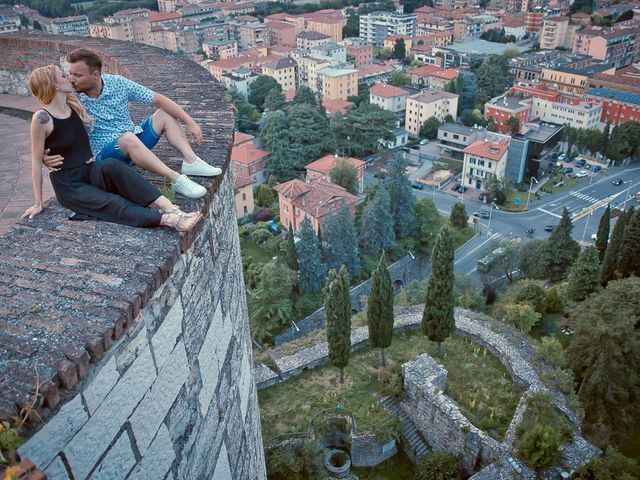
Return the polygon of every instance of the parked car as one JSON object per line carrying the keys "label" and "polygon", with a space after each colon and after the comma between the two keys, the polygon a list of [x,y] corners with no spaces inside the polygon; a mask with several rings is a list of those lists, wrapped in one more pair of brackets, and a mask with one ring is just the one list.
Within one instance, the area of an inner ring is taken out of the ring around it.
{"label": "parked car", "polygon": [[424,139],[420,141],[419,144],[421,145],[425,145],[429,143],[429,140],[428,139]]}
{"label": "parked car", "polygon": [[415,150],[420,150],[420,146],[418,145],[414,145],[410,147],[410,149]]}
{"label": "parked car", "polygon": [[549,224],[544,226],[544,230],[550,232],[554,230],[555,226],[556,225],[554,225]]}
{"label": "parked car", "polygon": [[575,163],[576,166],[581,168],[585,166],[586,162],[586,160],[582,159],[577,159]]}
{"label": "parked car", "polygon": [[601,171],[602,169],[602,167],[598,165],[595,165],[593,168],[593,173],[597,173]]}
{"label": "parked car", "polygon": [[481,193],[480,193],[478,198],[480,202],[481,201],[484,201],[485,197],[485,193],[483,192]]}
{"label": "parked car", "polygon": [[616,186],[622,185],[623,182],[622,179],[617,179],[613,181],[612,184]]}
{"label": "parked car", "polygon": [[597,239],[597,235],[596,233],[592,233],[590,238],[592,239],[590,240],[596,241]]}
{"label": "parked car", "polygon": [[566,154],[562,153],[563,154],[559,154],[557,158],[559,161],[563,161],[567,158]]}
{"label": "parked car", "polygon": [[457,191],[461,193],[463,193],[469,188],[461,185],[458,189]]}
{"label": "parked car", "polygon": [[486,219],[488,219],[490,215],[490,213],[484,210],[480,210],[475,212],[474,211],[473,216],[476,217]]}
{"label": "parked car", "polygon": [[452,191],[458,191],[460,189],[461,185],[459,183],[455,183],[452,187]]}
{"label": "parked car", "polygon": [[590,170],[592,168],[591,164],[588,163],[584,165],[584,167],[586,170]]}
{"label": "parked car", "polygon": [[564,167],[563,169],[562,167],[561,173],[566,174],[572,173],[575,170],[571,167]]}
{"label": "parked car", "polygon": [[424,188],[424,184],[415,182],[417,183],[412,183],[412,188],[416,189],[421,190]]}
{"label": "parked car", "polygon": [[587,176],[588,174],[589,173],[585,170],[583,170],[576,173],[575,174],[575,178],[583,178]]}

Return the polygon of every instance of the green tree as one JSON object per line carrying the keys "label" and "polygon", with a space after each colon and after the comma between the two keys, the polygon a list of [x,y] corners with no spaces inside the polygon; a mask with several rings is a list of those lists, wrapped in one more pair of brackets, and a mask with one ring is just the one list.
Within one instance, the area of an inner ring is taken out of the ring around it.
{"label": "green tree", "polygon": [[382,109],[378,106],[367,102],[359,105],[350,107],[345,115],[336,115],[333,124],[333,129],[337,142],[338,149],[343,155],[357,157],[369,152],[377,151],[379,144],[379,140],[394,140],[392,132],[396,124],[396,117],[392,112]]}
{"label": "green tree", "polygon": [[580,250],[578,243],[571,237],[571,232],[573,228],[572,222],[568,210],[564,207],[560,222],[551,234],[545,245],[544,251],[542,257],[544,274],[553,282],[557,282],[563,279],[569,268],[573,263],[578,255]]}
{"label": "green tree", "polygon": [[420,137],[427,138],[431,140],[437,138],[438,130],[441,126],[441,122],[436,117],[432,116],[426,120],[421,127],[419,133]]}
{"label": "green tree", "polygon": [[235,120],[236,129],[242,132],[255,131],[257,127],[260,117],[260,113],[256,107],[248,102],[244,95],[243,95],[234,87],[233,87],[225,91],[225,102],[233,104],[235,111],[236,111]]}
{"label": "green tree", "polygon": [[390,85],[402,88],[411,85],[411,77],[407,74],[401,71],[398,71],[393,73],[387,83]]}
{"label": "green tree", "polygon": [[372,275],[372,280],[370,294],[367,307],[367,317],[369,336],[372,347],[381,349],[381,360],[383,369],[386,365],[384,349],[390,346],[392,341],[394,317],[393,311],[394,293],[390,275],[386,263],[386,254],[383,252],[380,257],[378,264]]}
{"label": "green tree", "polygon": [[308,87],[303,85],[298,88],[294,97],[292,101],[292,105],[304,104],[309,105],[313,107],[318,108],[318,103],[315,95],[312,90]]}
{"label": "green tree", "polygon": [[620,256],[619,265],[619,270],[623,278],[631,275],[640,276],[640,208],[630,218],[625,227]]}
{"label": "green tree", "polygon": [[319,110],[308,104],[294,105],[290,108],[287,116],[289,123],[290,150],[295,161],[295,168],[303,172],[303,167],[307,164],[321,157],[325,154],[335,151],[336,144],[334,136],[329,126],[327,118],[321,114]]}
{"label": "green tree", "polygon": [[382,184],[377,190],[373,198],[366,203],[361,219],[360,232],[360,243],[363,252],[369,255],[378,255],[382,250],[393,248],[396,244],[395,240],[393,219],[391,215],[390,202],[388,191]]}
{"label": "green tree", "polygon": [[483,61],[483,62],[475,71],[478,92],[476,100],[476,105],[483,105],[490,99],[504,93],[507,87],[512,85],[514,77],[511,73],[507,59],[500,55],[491,55]]}
{"label": "green tree", "polygon": [[632,480],[640,478],[640,466],[636,460],[625,456],[619,452],[612,446],[608,446],[603,456],[595,458],[586,465],[578,469],[574,480]]}
{"label": "green tree", "polygon": [[628,157],[633,157],[637,156],[640,150],[640,122],[630,121],[617,126],[612,130],[610,140],[607,145],[606,156],[619,163],[622,160]]}
{"label": "green tree", "polygon": [[454,280],[453,266],[454,254],[453,241],[449,227],[445,224],[441,229],[436,239],[432,255],[432,271],[427,284],[425,299],[425,306],[422,319],[422,330],[429,340],[437,342],[438,346],[438,355],[442,356],[441,343],[455,331],[453,288]]}
{"label": "green tree", "polygon": [[281,93],[282,88],[279,83],[272,77],[261,75],[256,78],[256,80],[251,84],[248,99],[248,101],[262,111],[264,108],[264,103],[266,98],[270,91],[274,89]]}
{"label": "green tree", "polygon": [[412,188],[406,172],[407,162],[402,156],[398,156],[388,163],[389,175],[384,179],[384,184],[388,191],[390,199],[392,216],[394,220],[394,230],[397,238],[401,238],[411,234],[414,231],[416,222],[413,210],[415,199],[413,195]]}
{"label": "green tree", "polygon": [[521,437],[517,439],[514,445],[520,456],[526,459],[528,465],[536,471],[539,472],[558,463],[561,458],[561,453],[559,450],[563,443],[563,438],[561,433],[552,425],[541,425],[537,424],[530,429],[524,432]]}
{"label": "green tree", "polygon": [[554,286],[548,289],[545,294],[545,308],[546,312],[551,313],[562,313],[564,308],[562,301],[558,292],[558,288]]}
{"label": "green tree", "polygon": [[414,209],[414,213],[416,220],[417,242],[416,244],[418,253],[424,256],[428,256],[432,251],[435,239],[439,230],[443,223],[443,220],[433,202],[428,199],[420,199],[415,202]]}
{"label": "green tree", "polygon": [[507,124],[509,132],[512,136],[518,134],[520,131],[521,126],[520,124],[520,120],[516,117],[510,116],[508,120],[507,119]]}
{"label": "green tree", "polygon": [[448,114],[447,115],[444,119],[444,123],[455,123],[455,120],[452,115]]}
{"label": "green tree", "polygon": [[346,266],[352,278],[358,274],[360,269],[360,262],[358,254],[357,239],[357,235],[353,219],[348,207],[343,203],[336,213],[329,216],[324,222],[322,226],[324,243],[326,244],[325,252],[327,267],[330,269],[338,269],[342,266]]}
{"label": "green tree", "polygon": [[606,251],[609,239],[610,229],[610,225],[611,211],[610,204],[608,204],[600,219],[598,228],[597,232],[596,247],[599,253],[599,262],[603,261]]}
{"label": "green tree", "polygon": [[430,451],[421,459],[416,469],[416,480],[460,480],[459,463],[459,459],[450,453],[442,451]]}
{"label": "green tree", "polygon": [[356,195],[358,194],[359,181],[357,168],[350,163],[346,158],[338,158],[334,164],[330,171],[330,176],[332,183],[336,184],[346,189],[350,193]]}
{"label": "green tree", "polygon": [[263,105],[265,110],[274,111],[281,110],[284,106],[286,102],[285,98],[281,91],[275,89],[271,89],[265,97]]}
{"label": "green tree", "polygon": [[608,282],[607,288],[590,296],[575,306],[572,312],[574,333],[567,351],[569,362],[578,383],[578,396],[585,409],[586,432],[602,444],[610,444],[618,439],[617,435],[626,430],[631,420],[638,418],[640,403],[636,401],[640,396],[640,340],[637,329],[640,318],[640,279],[635,276],[626,279]]}
{"label": "green tree", "polygon": [[453,206],[451,211],[450,218],[450,222],[453,227],[459,229],[467,228],[469,216],[466,210],[465,206],[463,202],[456,202]]}
{"label": "green tree", "polygon": [[321,248],[309,218],[306,215],[300,226],[299,234],[300,238],[296,245],[297,256],[299,265],[298,272],[299,270],[298,284],[302,292],[318,292],[322,287],[326,273],[326,269],[321,260]]}
{"label": "green tree", "polygon": [[481,286],[473,280],[463,275],[455,275],[453,295],[457,306],[476,311],[481,311],[485,305],[485,299],[483,295]]}
{"label": "green tree", "polygon": [[514,303],[523,303],[531,306],[534,310],[542,315],[545,313],[545,291],[538,281],[531,279],[524,279],[517,282],[510,297],[513,298]]}
{"label": "green tree", "polygon": [[524,243],[520,248],[520,254],[518,264],[518,268],[526,278],[543,278],[543,256],[546,248],[547,242],[543,240],[534,240]]}
{"label": "green tree", "polygon": [[289,180],[297,175],[294,169],[294,158],[290,148],[291,140],[289,134],[289,122],[284,112],[280,111],[273,112],[269,112],[263,116],[259,123],[260,127],[258,137],[262,148],[269,152],[268,165],[271,174],[275,176],[281,181]]}
{"label": "green tree", "polygon": [[502,315],[502,320],[517,327],[522,332],[527,333],[541,320],[541,314],[535,311],[531,305],[522,303],[515,303],[513,304],[503,304],[501,310]]}
{"label": "green tree", "polygon": [[294,239],[294,235],[291,223],[289,226],[288,233],[287,241],[286,260],[287,266],[293,271],[298,271],[299,267],[296,248]]}
{"label": "green tree", "polygon": [[393,58],[402,61],[405,59],[406,54],[405,47],[405,43],[403,39],[399,38],[395,41],[393,49]]}
{"label": "green tree", "polygon": [[256,196],[256,202],[258,206],[264,206],[268,207],[268,206],[272,205],[275,199],[274,191],[269,186],[265,184],[261,184],[256,187],[255,198]]}
{"label": "green tree", "polygon": [[608,282],[614,278],[616,270],[618,266],[624,235],[624,232],[627,220],[630,217],[631,207],[626,212],[618,217],[615,225],[601,265],[600,275],[601,285],[606,286]]}
{"label": "green tree", "polygon": [[480,126],[484,126],[486,122],[485,118],[482,115],[479,110],[474,110],[468,109],[462,111],[461,116],[461,120],[464,125],[470,127],[476,126],[476,125]]}
{"label": "green tree", "polygon": [[330,364],[335,367],[340,369],[340,384],[344,384],[344,368],[348,365],[351,345],[350,339],[351,329],[351,305],[349,293],[349,275],[344,265],[337,274],[333,269],[329,271],[323,291],[325,300],[326,329]]}
{"label": "green tree", "polygon": [[569,279],[567,289],[567,296],[570,300],[577,301],[582,301],[600,288],[600,267],[598,257],[598,251],[596,247],[589,246],[584,249],[570,270]]}

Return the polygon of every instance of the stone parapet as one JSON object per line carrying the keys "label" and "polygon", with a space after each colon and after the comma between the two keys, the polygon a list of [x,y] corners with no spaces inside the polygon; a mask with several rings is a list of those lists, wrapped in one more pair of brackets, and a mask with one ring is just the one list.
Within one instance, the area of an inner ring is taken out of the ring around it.
{"label": "stone parapet", "polygon": [[[67,52],[81,45],[96,49],[105,57],[106,72],[122,74],[166,95],[182,105],[203,129],[204,143],[194,149],[205,160],[224,169],[220,177],[200,181],[209,191],[202,200],[177,199],[184,211],[200,210],[206,218],[195,231],[183,236],[167,229],[138,229],[102,222],[69,222],[68,212],[52,200],[43,214],[29,221],[19,221],[0,241],[0,378],[2,382],[0,418],[7,418],[32,401],[43,422],[34,422],[27,442],[18,450],[22,457],[31,459],[50,479],[189,478],[266,479],[247,312],[229,162],[234,116],[223,100],[223,87],[205,70],[185,57],[143,45],[82,37],[18,34],[0,36],[0,92],[22,94],[18,84],[13,90],[8,86],[37,66],[52,63],[60,64]],[[180,155],[163,140],[154,151],[172,168],[180,170]],[[133,116],[138,122],[152,112],[146,107],[134,107]],[[146,171],[144,175],[155,183],[159,179]],[[37,386],[40,396],[33,398]]]}

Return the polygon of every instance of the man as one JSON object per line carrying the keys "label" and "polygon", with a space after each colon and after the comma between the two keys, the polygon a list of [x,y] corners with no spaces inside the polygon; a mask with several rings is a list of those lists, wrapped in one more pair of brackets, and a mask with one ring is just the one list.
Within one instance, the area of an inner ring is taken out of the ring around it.
{"label": "man", "polygon": [[[81,102],[94,121],[89,137],[96,163],[109,158],[114,158],[130,165],[135,165],[160,175],[169,181],[176,192],[191,198],[200,198],[206,194],[206,188],[188,179],[186,175],[209,177],[221,174],[221,169],[208,164],[198,157],[192,149],[188,139],[178,121],[183,122],[187,127],[191,138],[201,145],[202,131],[192,118],[175,102],[164,96],[119,75],[102,74],[102,59],[96,51],[80,47],[67,55],[69,78]],[[151,150],[158,142],[162,134],[183,155],[182,174],[171,169],[160,160]],[[152,105],[158,109],[138,126],[134,125],[129,112],[129,102]],[[45,155],[44,162],[47,167],[54,169],[62,164],[62,157]]]}

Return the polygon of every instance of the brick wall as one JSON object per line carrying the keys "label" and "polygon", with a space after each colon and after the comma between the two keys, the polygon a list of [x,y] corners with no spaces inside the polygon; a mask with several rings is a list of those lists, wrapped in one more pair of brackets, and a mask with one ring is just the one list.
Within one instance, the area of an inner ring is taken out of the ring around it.
{"label": "brick wall", "polygon": [[[182,236],[167,229],[137,229],[101,222],[68,222],[68,213],[53,201],[43,214],[28,222],[22,221],[0,240],[0,377],[2,384],[0,419],[8,418],[32,398],[37,372],[41,385],[36,407],[44,421],[34,421],[27,441],[18,452],[31,460],[51,479],[191,478],[258,479],[266,478],[246,306],[229,163],[234,118],[223,102],[223,89],[205,70],[185,58],[151,47],[107,40],[23,34],[0,37],[0,92],[23,93],[13,87],[15,78],[24,78],[33,67],[60,60],[66,52],[80,45],[96,48],[107,57],[108,71],[123,74],[175,99],[202,126],[205,140],[195,151],[206,160],[223,168],[224,176],[206,182],[209,193],[202,201],[178,200],[185,210],[201,209],[206,218],[197,232]],[[179,168],[180,156],[163,141],[157,148],[160,157],[174,168]],[[145,106],[134,110],[134,119],[142,119],[150,112]],[[145,172],[153,182],[159,179]]]}

